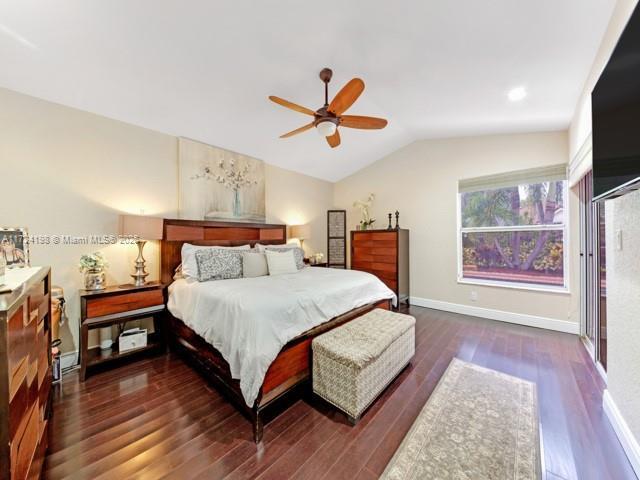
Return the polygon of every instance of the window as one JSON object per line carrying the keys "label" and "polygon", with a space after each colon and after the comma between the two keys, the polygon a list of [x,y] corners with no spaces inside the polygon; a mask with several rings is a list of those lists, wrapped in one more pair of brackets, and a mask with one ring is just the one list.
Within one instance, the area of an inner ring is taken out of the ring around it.
{"label": "window", "polygon": [[459,181],[459,230],[458,234],[459,254],[459,281],[464,282],[549,290],[567,291],[566,260],[566,199],[567,187],[565,166],[556,166],[476,179],[463,180]]}

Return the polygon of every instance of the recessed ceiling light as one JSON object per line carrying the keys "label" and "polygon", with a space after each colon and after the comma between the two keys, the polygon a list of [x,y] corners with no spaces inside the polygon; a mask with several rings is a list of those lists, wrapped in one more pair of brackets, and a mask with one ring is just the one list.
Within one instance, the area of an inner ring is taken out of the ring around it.
{"label": "recessed ceiling light", "polygon": [[525,87],[521,86],[511,89],[508,93],[508,97],[510,101],[514,102],[518,102],[524,99],[527,95],[527,91]]}

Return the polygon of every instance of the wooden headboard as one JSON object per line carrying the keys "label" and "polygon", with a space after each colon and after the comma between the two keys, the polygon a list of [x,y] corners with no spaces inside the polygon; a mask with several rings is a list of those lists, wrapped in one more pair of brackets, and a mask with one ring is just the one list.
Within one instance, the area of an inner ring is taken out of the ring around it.
{"label": "wooden headboard", "polygon": [[168,284],[172,282],[174,273],[181,261],[181,249],[184,242],[196,245],[223,246],[236,246],[249,244],[253,247],[256,243],[267,244],[286,244],[286,225],[274,224],[263,224],[209,221],[180,220],[176,219],[164,219],[163,232],[163,238],[161,242],[161,282]]}

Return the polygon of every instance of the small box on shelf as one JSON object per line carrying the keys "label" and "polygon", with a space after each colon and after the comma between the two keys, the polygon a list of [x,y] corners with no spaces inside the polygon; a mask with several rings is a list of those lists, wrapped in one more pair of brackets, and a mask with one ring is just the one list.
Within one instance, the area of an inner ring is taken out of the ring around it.
{"label": "small box on shelf", "polygon": [[129,351],[136,350],[147,346],[147,340],[148,334],[147,329],[142,329],[137,327],[125,331],[120,334],[118,338],[118,347],[120,352],[123,353]]}

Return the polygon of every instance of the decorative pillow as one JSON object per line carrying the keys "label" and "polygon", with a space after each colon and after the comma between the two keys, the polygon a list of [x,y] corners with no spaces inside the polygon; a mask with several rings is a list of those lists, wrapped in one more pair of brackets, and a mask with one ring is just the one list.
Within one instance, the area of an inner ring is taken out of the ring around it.
{"label": "decorative pillow", "polygon": [[290,246],[284,247],[286,246],[277,247],[267,246],[265,248],[265,252],[272,251],[283,252],[288,251],[292,251],[293,253],[297,269],[299,270],[305,267],[304,260],[304,252],[302,248],[294,246]]}
{"label": "decorative pillow", "polygon": [[296,273],[298,272],[294,256],[293,250],[275,251],[267,249],[265,253],[269,271],[269,275],[278,275]]}
{"label": "decorative pillow", "polygon": [[268,244],[264,245],[259,243],[256,243],[254,248],[258,251],[262,253],[264,253],[267,248],[282,250],[280,249],[286,249],[297,248],[297,245],[295,243],[285,244]]}
{"label": "decorative pillow", "polygon": [[200,282],[210,280],[233,279],[242,278],[242,252],[230,249],[224,249],[209,248],[199,250],[195,252],[195,257],[198,273],[197,278]]}
{"label": "decorative pillow", "polygon": [[250,250],[251,246],[249,244],[237,247],[211,246],[200,246],[184,243],[181,250],[182,270],[182,275],[185,277],[189,277],[198,278],[198,270],[195,257],[197,251],[209,249],[240,250]]}
{"label": "decorative pillow", "polygon": [[254,252],[242,252],[242,261],[243,277],[246,278],[265,276],[269,274],[268,266],[266,256],[264,253]]}

